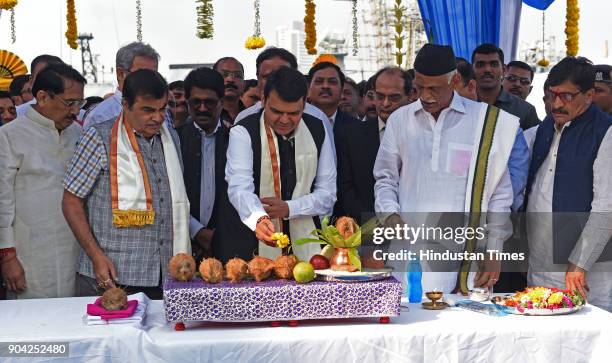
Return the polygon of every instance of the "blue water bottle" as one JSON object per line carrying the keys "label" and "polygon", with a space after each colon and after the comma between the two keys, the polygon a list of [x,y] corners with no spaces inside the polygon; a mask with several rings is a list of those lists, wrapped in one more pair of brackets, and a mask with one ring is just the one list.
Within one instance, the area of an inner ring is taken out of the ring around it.
{"label": "blue water bottle", "polygon": [[418,260],[410,260],[407,273],[408,293],[408,298],[410,303],[420,303],[422,300],[423,291],[422,288],[422,271],[420,263]]}

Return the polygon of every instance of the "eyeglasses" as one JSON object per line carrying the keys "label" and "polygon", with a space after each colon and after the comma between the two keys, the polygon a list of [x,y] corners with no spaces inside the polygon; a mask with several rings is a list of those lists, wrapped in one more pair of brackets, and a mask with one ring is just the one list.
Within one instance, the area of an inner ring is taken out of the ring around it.
{"label": "eyeglasses", "polygon": [[196,109],[200,108],[203,103],[207,110],[208,109],[213,109],[217,107],[219,103],[219,99],[206,98],[208,99],[188,99],[189,107]]}
{"label": "eyeglasses", "polygon": [[87,102],[88,101],[84,99],[70,100],[66,100],[61,97],[57,95],[52,95],[52,96],[57,98],[58,99],[68,108],[77,108],[79,109],[83,107]]}
{"label": "eyeglasses", "polygon": [[231,71],[221,70],[220,73],[221,74],[223,78],[227,78],[231,76],[234,76],[232,77],[238,79],[242,79],[244,78],[244,74],[240,71]]}
{"label": "eyeglasses", "polygon": [[552,90],[548,89],[550,90],[546,90],[545,95],[546,100],[550,102],[554,102],[558,96],[564,104],[571,103],[577,95],[581,93],[580,91],[574,92],[576,93],[566,92],[556,92]]}
{"label": "eyeglasses", "polygon": [[517,75],[509,75],[504,78],[507,80],[507,81],[513,83],[519,81],[521,85],[526,86],[530,85],[532,81],[527,78],[524,78],[516,76]]}

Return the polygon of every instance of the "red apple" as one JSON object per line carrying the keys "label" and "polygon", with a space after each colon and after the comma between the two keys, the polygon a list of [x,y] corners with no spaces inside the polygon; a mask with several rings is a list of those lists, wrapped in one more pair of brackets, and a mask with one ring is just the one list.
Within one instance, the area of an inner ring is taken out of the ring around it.
{"label": "red apple", "polygon": [[319,254],[312,256],[312,257],[309,262],[313,266],[314,270],[321,270],[330,268],[330,264],[328,259],[324,256]]}

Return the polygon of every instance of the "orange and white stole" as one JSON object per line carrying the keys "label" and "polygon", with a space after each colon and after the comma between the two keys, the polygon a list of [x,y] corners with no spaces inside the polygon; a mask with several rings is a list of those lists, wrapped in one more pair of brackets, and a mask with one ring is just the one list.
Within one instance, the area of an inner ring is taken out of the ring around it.
{"label": "orange and white stole", "polygon": [[[153,224],[155,217],[152,201],[151,188],[144,160],[133,130],[123,119],[123,113],[121,113],[113,126],[111,133],[110,157],[111,202],[113,218],[113,225],[120,228],[129,227],[140,227]],[[172,203],[173,247],[173,253],[183,252],[190,253],[190,241],[188,229],[189,215],[189,204],[184,185],[179,157],[173,141],[165,122],[160,131],[166,169],[169,181]]]}
{"label": "orange and white stole", "polygon": [[[296,183],[291,199],[295,199],[311,193],[311,187],[316,177],[318,162],[318,155],[317,148],[311,133],[302,119],[294,132],[294,144],[296,175]],[[280,180],[280,159],[277,150],[279,150],[277,137],[270,127],[265,124],[263,112],[260,119],[261,157],[259,192],[260,198],[269,197],[275,197],[281,199],[282,186]],[[313,216],[297,216],[290,219],[289,226],[290,231],[284,231],[285,233],[289,232],[292,240],[308,237],[315,228]],[[320,253],[321,249],[317,244],[305,244],[300,246],[293,246],[292,251],[300,260],[307,261],[314,255]],[[282,249],[268,246],[260,241],[259,246],[259,255],[273,259],[281,255]],[[275,224],[275,231],[282,231],[282,220],[276,219],[271,221]]]}

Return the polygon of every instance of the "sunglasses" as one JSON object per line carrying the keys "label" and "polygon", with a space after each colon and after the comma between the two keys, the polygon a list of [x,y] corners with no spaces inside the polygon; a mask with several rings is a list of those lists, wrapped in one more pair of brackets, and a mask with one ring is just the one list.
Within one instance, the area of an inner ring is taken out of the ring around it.
{"label": "sunglasses", "polygon": [[509,75],[504,78],[507,80],[507,81],[513,83],[518,81],[521,85],[525,86],[529,86],[531,84],[531,80],[527,79],[529,78],[524,78],[513,75]]}

